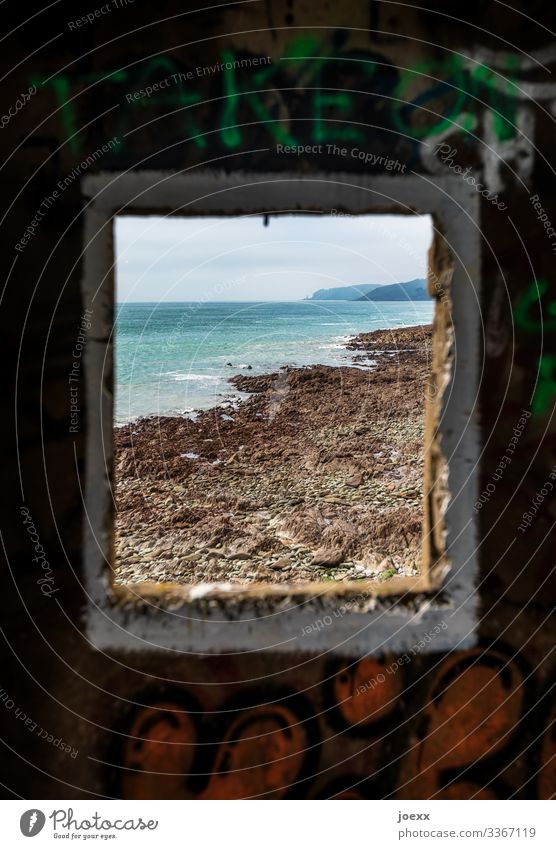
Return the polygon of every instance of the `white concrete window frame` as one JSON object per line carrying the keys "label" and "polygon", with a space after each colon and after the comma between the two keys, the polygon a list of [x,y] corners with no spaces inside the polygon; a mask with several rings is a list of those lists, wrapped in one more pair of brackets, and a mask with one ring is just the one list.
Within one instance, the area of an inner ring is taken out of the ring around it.
{"label": "white concrete window frame", "polygon": [[[477,406],[480,371],[480,234],[478,194],[458,177],[378,176],[330,172],[318,174],[194,171],[184,173],[149,171],[103,173],[82,179],[84,204],[83,291],[84,305],[94,312],[86,351],[87,411],[84,552],[86,603],[85,624],[88,639],[100,650],[148,651],[159,650],[199,653],[240,653],[257,651],[329,653],[352,656],[405,651],[418,644],[429,631],[437,629],[430,645],[436,651],[469,647],[476,642],[477,610],[477,517],[473,507],[476,499],[480,449]],[[443,396],[438,431],[447,464],[449,499],[445,509],[447,563],[439,590],[396,597],[351,597],[330,593],[297,599],[292,585],[281,593],[238,599],[220,592],[218,601],[211,600],[210,587],[197,586],[187,595],[164,593],[156,600],[135,595],[124,601],[112,593],[111,571],[113,512],[110,471],[113,431],[112,357],[115,259],[113,218],[120,214],[229,215],[317,210],[327,213],[334,209],[350,214],[432,214],[454,258],[451,316],[456,357]]]}

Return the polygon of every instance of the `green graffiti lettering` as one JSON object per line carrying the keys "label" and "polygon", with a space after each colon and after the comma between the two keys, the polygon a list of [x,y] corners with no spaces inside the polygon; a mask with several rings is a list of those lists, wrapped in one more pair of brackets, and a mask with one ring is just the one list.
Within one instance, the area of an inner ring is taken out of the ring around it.
{"label": "green graffiti lettering", "polygon": [[[517,303],[514,309],[514,317],[516,328],[529,333],[551,332],[556,330],[556,300],[552,300],[543,306],[542,300],[549,288],[548,280],[542,278],[537,281],[532,281]],[[546,354],[540,358],[538,380],[532,404],[532,413],[537,416],[542,415],[550,409],[556,397],[556,355]]]}
{"label": "green graffiti lettering", "polygon": [[[517,118],[518,97],[519,93],[515,82],[509,79],[505,81],[506,91],[501,90],[504,84],[499,75],[484,65],[478,65],[470,71],[470,77],[473,84],[473,93],[477,98],[486,102],[493,109],[493,125],[497,140],[501,142],[514,138],[516,134],[515,126]],[[515,73],[519,68],[518,58],[510,55],[507,62],[508,66],[508,74],[515,77]]]}
{"label": "green graffiti lettering", "polygon": [[539,364],[539,373],[538,380],[532,404],[532,415],[539,416],[545,414],[547,411],[552,409],[556,395],[556,355],[547,354],[543,357]]}
{"label": "green graffiti lettering", "polygon": [[[349,31],[337,30],[323,43],[319,35],[300,35],[287,44],[280,59],[246,74],[238,70],[237,51],[227,47],[221,53],[222,66],[197,81],[194,72],[181,73],[172,56],[158,56],[127,71],[102,72],[75,77],[61,74],[43,81],[31,78],[30,83],[53,91],[63,131],[70,152],[81,153],[79,102],[71,98],[91,84],[118,84],[120,94],[131,94],[162,80],[172,78],[172,85],[164,85],[152,95],[123,99],[118,110],[108,115],[106,121],[113,125],[122,148],[130,120],[151,108],[154,118],[162,105],[175,111],[179,126],[197,149],[207,148],[207,142],[195,118],[195,107],[206,100],[219,101],[222,105],[216,128],[217,143],[228,149],[236,149],[243,144],[243,114],[252,115],[276,142],[291,145],[298,144],[294,127],[298,126],[304,137],[315,142],[364,142],[369,140],[369,130],[357,124],[357,114],[370,123],[376,102],[387,131],[392,128],[416,141],[454,129],[469,133],[476,129],[478,115],[484,104],[492,110],[494,132],[500,143],[514,138],[517,112],[521,97],[516,82],[520,67],[518,55],[508,55],[505,79],[484,64],[473,65],[458,55],[420,62],[402,71],[382,56],[368,51],[344,51]],[[177,141],[169,131],[169,142]],[[293,123],[297,114],[300,120],[299,125]]]}
{"label": "green graffiti lettering", "polygon": [[[394,94],[399,100],[393,111],[393,120],[398,129],[417,138],[438,134],[454,126],[466,131],[472,130],[476,124],[476,114],[482,106],[481,101],[493,110],[493,124],[497,139],[503,141],[513,138],[516,133],[515,127],[519,92],[513,79],[502,80],[498,74],[485,65],[476,65],[470,70],[464,69],[461,57],[454,56],[438,61],[420,63],[401,73],[398,87]],[[452,98],[451,103],[444,109],[431,109],[433,124],[428,123],[426,113],[428,103],[441,102],[447,98]],[[435,82],[429,84],[411,100],[408,99],[411,89],[421,85],[423,77],[426,82],[428,77],[433,77]],[[518,57],[509,56],[507,62],[509,75],[515,78],[519,65]],[[436,114],[440,112],[442,116],[439,121]]]}
{"label": "green graffiti lettering", "polygon": [[284,50],[284,58],[289,59],[307,59],[311,60],[320,52],[319,47],[319,41],[316,36],[308,35],[301,35],[294,39]]}
{"label": "green graffiti lettering", "polygon": [[[401,72],[399,82],[393,93],[395,99],[392,116],[394,125],[402,132],[418,138],[439,134],[455,125],[467,130],[470,118],[462,114],[468,97],[465,72],[460,57],[453,56],[443,60],[418,63],[409,70]],[[444,100],[448,97],[453,100],[439,116],[439,108],[434,109],[425,107],[426,103]],[[428,88],[416,95],[413,100],[408,100],[411,88],[424,86]],[[431,85],[430,77],[434,78]]]}
{"label": "green graffiti lettering", "polygon": [[[542,299],[549,287],[548,281],[544,279],[532,282],[517,303],[514,310],[515,327],[527,332],[537,332],[541,330],[548,332],[556,330],[556,301],[552,301],[543,309]],[[536,318],[531,315],[534,306],[535,307]],[[545,314],[549,319],[542,318]]]}
{"label": "green graffiti lettering", "polygon": [[[76,110],[70,95],[70,77],[61,75],[42,81],[31,76],[30,83],[44,89],[51,88],[54,92],[61,115],[63,129],[71,153],[78,154],[82,151],[82,141],[78,134]],[[111,72],[98,72],[94,74],[83,75],[71,82],[85,86],[101,82],[109,82],[122,83],[127,80],[127,72],[118,70]],[[113,149],[117,149],[121,145],[119,140]]]}
{"label": "green graffiti lettering", "polygon": [[[238,110],[240,103],[240,98],[244,97],[246,102],[261,121],[277,142],[287,145],[293,145],[297,143],[295,137],[290,134],[281,121],[271,116],[267,108],[262,102],[259,94],[251,91],[242,92],[238,89],[234,65],[235,55],[231,50],[224,50],[221,56],[224,65],[223,76],[225,102],[222,117],[222,123],[220,133],[222,141],[227,147],[232,148],[239,146],[242,141],[241,128],[237,126],[238,122]],[[257,74],[252,78],[251,85],[256,85],[267,79],[271,75]],[[277,100],[280,95],[277,91],[275,96]]]}

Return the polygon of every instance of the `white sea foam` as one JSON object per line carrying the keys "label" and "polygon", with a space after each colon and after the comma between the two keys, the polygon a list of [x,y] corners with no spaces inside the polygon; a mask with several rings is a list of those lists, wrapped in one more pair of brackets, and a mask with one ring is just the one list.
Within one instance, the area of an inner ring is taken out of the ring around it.
{"label": "white sea foam", "polygon": [[345,349],[345,345],[334,343],[332,344],[318,346],[317,350],[333,350],[331,349],[339,350],[343,350]]}
{"label": "white sea foam", "polygon": [[216,382],[222,379],[218,376],[205,375],[189,373],[171,372],[167,372],[168,375],[173,377],[175,381],[207,382]]}

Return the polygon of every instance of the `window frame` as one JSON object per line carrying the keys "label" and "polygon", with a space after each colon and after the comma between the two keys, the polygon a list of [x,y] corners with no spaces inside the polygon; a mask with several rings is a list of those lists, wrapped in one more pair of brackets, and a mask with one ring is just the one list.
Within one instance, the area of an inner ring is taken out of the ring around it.
{"label": "window frame", "polygon": [[[87,637],[97,649],[168,650],[199,653],[268,651],[309,652],[330,651],[344,656],[407,650],[442,621],[449,625],[430,641],[436,651],[475,645],[477,620],[477,514],[472,508],[477,498],[480,450],[477,408],[479,382],[480,284],[479,198],[476,192],[457,176],[431,177],[422,175],[372,176],[358,174],[226,173],[198,169],[188,172],[135,171],[102,173],[85,177],[81,185],[85,205],[82,291],[85,307],[92,310],[89,340],[84,354],[87,410],[84,545]],[[113,538],[113,504],[111,484],[113,446],[113,332],[115,260],[113,219],[117,215],[231,215],[330,211],[334,209],[350,215],[429,213],[455,259],[449,287],[451,329],[444,328],[444,359],[451,364],[440,403],[434,450],[445,459],[446,480],[433,483],[442,489],[444,529],[435,534],[443,550],[419,577],[394,579],[381,585],[362,582],[297,585],[246,585],[231,589],[210,585],[193,586],[142,584],[112,586]]]}

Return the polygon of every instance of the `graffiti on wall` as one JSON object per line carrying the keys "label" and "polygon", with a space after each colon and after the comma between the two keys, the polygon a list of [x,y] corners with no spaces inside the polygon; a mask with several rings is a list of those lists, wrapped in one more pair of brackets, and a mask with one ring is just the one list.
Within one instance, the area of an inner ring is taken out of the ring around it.
{"label": "graffiti on wall", "polygon": [[199,153],[236,151],[262,144],[298,145],[332,143],[365,145],[376,153],[400,148],[409,167],[440,168],[431,151],[434,143],[461,132],[469,139],[484,138],[480,149],[487,185],[495,191],[502,189],[501,169],[504,163],[511,165],[523,180],[532,172],[534,123],[529,99],[552,100],[556,95],[556,85],[523,83],[518,76],[526,70],[523,57],[512,54],[472,57],[457,52],[398,68],[388,57],[375,51],[348,49],[348,33],[339,29],[325,44],[318,36],[305,35],[294,38],[279,58],[260,57],[228,47],[211,64],[192,68],[169,56],[160,56],[126,66],[89,73],[62,73],[44,79],[34,76],[29,82],[53,97],[55,120],[71,154],[78,157],[84,151],[87,99],[102,92],[102,102],[115,104],[100,120],[104,136],[119,138],[119,153],[123,153],[132,138],[137,146],[152,133],[165,139],[167,157],[177,145],[183,160],[183,144]]}
{"label": "graffiti on wall", "polygon": [[[496,643],[442,657],[436,655],[422,696],[414,689],[421,676],[402,665],[393,670],[392,659],[365,658],[328,669],[320,700],[312,701],[291,692],[244,692],[207,715],[194,694],[181,688],[138,694],[132,711],[123,716],[116,730],[117,745],[108,758],[114,795],[125,798],[195,798],[199,799],[276,798],[509,798],[515,789],[547,799],[554,791],[554,703],[537,692],[527,664],[510,648]],[[341,745],[343,770],[335,770],[332,782],[320,759],[325,745]],[[515,753],[523,748],[524,720],[529,716],[527,726],[536,732],[519,765],[514,764]],[[538,723],[531,723],[529,713],[535,700],[544,706]],[[355,756],[348,748],[348,738],[355,746]]]}

